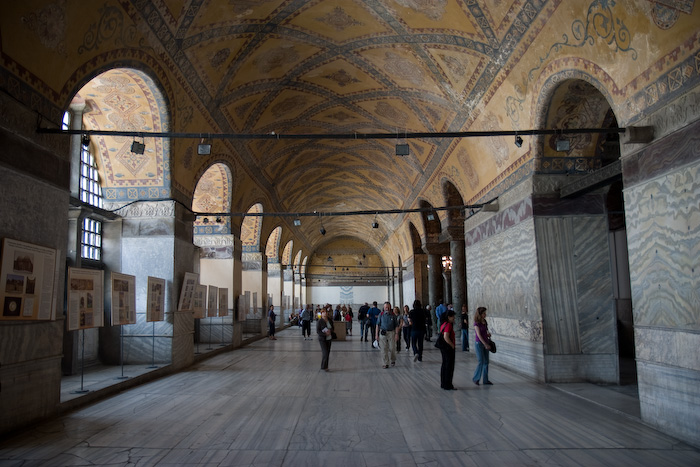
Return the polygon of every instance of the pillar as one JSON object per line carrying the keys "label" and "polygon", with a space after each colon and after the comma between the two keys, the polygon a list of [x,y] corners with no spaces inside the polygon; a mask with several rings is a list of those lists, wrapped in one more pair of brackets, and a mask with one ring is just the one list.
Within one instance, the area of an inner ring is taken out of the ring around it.
{"label": "pillar", "polygon": [[[450,243],[450,255],[452,259],[452,269],[451,273],[452,297],[451,299],[454,306],[455,313],[460,314],[462,309],[462,305],[467,303],[467,290],[466,263],[465,244],[463,240],[452,240]],[[455,321],[462,323],[459,319]]]}

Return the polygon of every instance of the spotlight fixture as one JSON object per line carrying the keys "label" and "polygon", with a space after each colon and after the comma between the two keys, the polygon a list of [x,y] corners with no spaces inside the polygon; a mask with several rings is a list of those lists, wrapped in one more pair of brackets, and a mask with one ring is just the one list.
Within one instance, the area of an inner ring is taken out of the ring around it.
{"label": "spotlight fixture", "polygon": [[326,230],[322,225],[320,229],[319,230],[319,231],[321,234],[321,235],[325,236],[326,232]]}
{"label": "spotlight fixture", "polygon": [[206,217],[204,218],[203,218],[202,222],[205,224],[209,223],[209,219]]}
{"label": "spotlight fixture", "polygon": [[223,221],[221,217],[217,217],[216,219],[216,223],[223,223]]}
{"label": "spotlight fixture", "polygon": [[557,139],[555,143],[557,152],[566,152],[570,150],[570,142],[568,139],[562,138],[561,137]]}
{"label": "spotlight fixture", "polygon": [[293,225],[296,226],[300,226],[301,224],[301,220],[299,219],[294,219],[293,221]]}
{"label": "spotlight fixture", "polygon": [[375,229],[377,229],[379,226],[378,222],[375,220],[372,224],[372,228]]}
{"label": "spotlight fixture", "polygon": [[144,154],[145,150],[145,143],[134,140],[132,143],[131,148],[131,152],[135,154],[140,155]]}
{"label": "spotlight fixture", "polygon": [[83,134],[81,138],[81,144],[86,148],[88,148],[90,143],[90,138],[87,134]]}
{"label": "spotlight fixture", "polygon": [[200,155],[210,155],[211,153],[211,144],[209,143],[205,143],[205,139],[203,138],[202,138],[199,143],[197,149],[197,154]]}
{"label": "spotlight fixture", "polygon": [[522,147],[523,141],[523,140],[520,136],[516,134],[515,137],[515,144],[518,148]]}
{"label": "spotlight fixture", "polygon": [[396,155],[399,156],[408,156],[410,151],[409,150],[409,145],[407,144],[396,144]]}
{"label": "spotlight fixture", "polygon": [[435,217],[434,213],[430,212],[431,213],[428,213],[426,217],[428,221],[434,221],[435,219]]}

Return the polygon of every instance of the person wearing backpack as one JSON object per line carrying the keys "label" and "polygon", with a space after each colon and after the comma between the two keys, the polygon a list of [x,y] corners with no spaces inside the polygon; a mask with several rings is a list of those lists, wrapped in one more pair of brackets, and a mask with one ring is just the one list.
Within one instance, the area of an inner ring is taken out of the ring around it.
{"label": "person wearing backpack", "polygon": [[367,341],[367,335],[369,328],[367,321],[367,314],[369,310],[369,306],[367,302],[358,309],[358,320],[360,324],[360,340],[363,340]]}
{"label": "person wearing backpack", "polygon": [[399,327],[399,320],[392,310],[390,302],[384,302],[383,310],[379,315],[377,322],[375,339],[379,342],[382,353],[383,369],[389,368],[389,365],[395,366],[396,358],[396,343],[399,337],[395,330]]}

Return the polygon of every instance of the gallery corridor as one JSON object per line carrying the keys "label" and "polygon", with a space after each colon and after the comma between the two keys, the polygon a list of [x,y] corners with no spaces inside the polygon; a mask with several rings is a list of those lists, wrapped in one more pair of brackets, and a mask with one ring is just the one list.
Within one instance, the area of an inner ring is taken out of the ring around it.
{"label": "gallery corridor", "polygon": [[458,352],[455,379],[456,391],[439,390],[440,352],[427,343],[423,362],[417,362],[404,350],[399,354],[396,367],[382,370],[379,352],[355,336],[332,345],[329,374],[319,370],[321,356],[317,340],[304,340],[295,326],[278,333],[278,341],[261,340],[243,348],[215,356],[187,370],[126,391],[37,426],[0,443],[0,466],[64,466],[77,465],[146,466],[154,465],[245,466],[398,466],[609,465],[700,465],[700,451],[647,426],[624,407],[625,394],[618,396],[623,405],[616,409],[586,400],[582,395],[598,392],[613,402],[619,392],[590,385],[552,386],[536,383],[491,364],[492,387],[474,386],[470,378],[476,362],[473,353]]}

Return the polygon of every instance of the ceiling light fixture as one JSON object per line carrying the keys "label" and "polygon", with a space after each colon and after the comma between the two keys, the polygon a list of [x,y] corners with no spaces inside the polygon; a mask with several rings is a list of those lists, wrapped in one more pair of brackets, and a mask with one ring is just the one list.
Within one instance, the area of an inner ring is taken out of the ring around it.
{"label": "ceiling light fixture", "polygon": [[377,229],[379,226],[379,225],[376,218],[376,214],[375,213],[375,217],[371,225],[373,229]]}
{"label": "ceiling light fixture", "polygon": [[139,142],[134,139],[131,146],[131,152],[134,154],[140,155],[144,154],[145,150],[145,142]]}
{"label": "ceiling light fixture", "polygon": [[295,226],[301,226],[301,220],[299,219],[294,219],[293,224]]}
{"label": "ceiling light fixture", "polygon": [[396,144],[395,149],[396,147],[396,156],[408,156],[410,152],[409,145],[405,143],[403,144]]}
{"label": "ceiling light fixture", "polygon": [[516,134],[515,137],[515,144],[518,148],[522,147],[523,141],[523,140],[520,136]]}
{"label": "ceiling light fixture", "polygon": [[434,213],[430,212],[431,213],[428,213],[426,217],[428,221],[434,221],[435,219],[435,217]]}
{"label": "ceiling light fixture", "polygon": [[205,138],[201,138],[197,148],[197,154],[200,155],[210,155],[211,153],[211,145],[209,142],[205,142]]}
{"label": "ceiling light fixture", "polygon": [[568,152],[570,149],[570,141],[569,139],[564,137],[562,132],[560,133],[555,142],[556,151],[559,152]]}

